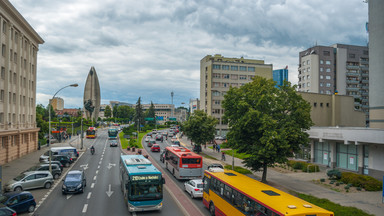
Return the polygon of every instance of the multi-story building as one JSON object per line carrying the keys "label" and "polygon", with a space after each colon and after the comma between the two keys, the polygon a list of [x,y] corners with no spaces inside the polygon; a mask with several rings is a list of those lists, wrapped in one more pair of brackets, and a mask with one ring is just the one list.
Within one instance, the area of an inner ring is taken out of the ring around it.
{"label": "multi-story building", "polygon": [[279,88],[279,86],[283,85],[284,80],[285,81],[288,81],[288,65],[286,68],[282,69],[273,70],[273,79],[276,83],[275,87]]}
{"label": "multi-story building", "polygon": [[190,113],[192,114],[194,111],[199,110],[200,106],[200,101],[197,97],[196,99],[190,99],[189,105]]}
{"label": "multi-story building", "polygon": [[219,54],[213,55],[215,56],[207,55],[200,61],[200,109],[205,111],[209,115],[215,117],[218,121],[216,128],[217,135],[225,135],[228,131],[228,125],[223,120],[224,110],[221,105],[222,101],[224,100],[224,96],[229,89],[230,86],[235,87],[239,87],[247,83],[251,82],[254,76],[260,76],[268,79],[272,79],[272,64],[265,64],[263,60],[245,59],[243,57],[239,58],[230,58],[224,57]]}
{"label": "multi-story building", "polygon": [[54,98],[50,100],[50,103],[54,111],[55,110],[63,110],[64,108],[64,102],[63,98],[58,97],[54,97]]}
{"label": "multi-story building", "polygon": [[369,91],[369,68],[368,47],[364,46],[359,46],[339,44],[335,44],[331,46],[318,46],[312,47],[304,51],[300,52],[299,56],[298,83],[298,91],[326,94],[332,94],[337,93],[341,95],[349,95],[354,97],[355,103],[355,109],[364,111],[366,114],[366,121],[369,121],[369,101],[368,97]]}
{"label": "multi-story building", "polygon": [[8,0],[0,0],[0,44],[1,48],[0,63],[1,72],[0,73],[0,165],[4,164],[38,149],[38,133],[39,129],[36,125],[36,78],[37,56],[39,45],[44,43],[44,41],[24,18]]}
{"label": "multi-story building", "polygon": [[[176,120],[180,120],[180,116],[176,116],[175,108],[173,104],[153,104],[154,106],[155,114],[157,117],[157,122],[161,124],[162,124],[166,121],[170,120],[171,117],[176,118]],[[151,104],[142,104],[144,112],[150,108]],[[171,115],[174,113],[174,116]]]}

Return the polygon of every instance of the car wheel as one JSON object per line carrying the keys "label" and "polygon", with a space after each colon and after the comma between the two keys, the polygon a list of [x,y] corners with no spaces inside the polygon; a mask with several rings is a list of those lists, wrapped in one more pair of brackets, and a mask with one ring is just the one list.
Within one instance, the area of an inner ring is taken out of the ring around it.
{"label": "car wheel", "polygon": [[215,207],[213,203],[210,203],[209,210],[211,215],[214,216],[215,216]]}
{"label": "car wheel", "polygon": [[28,208],[28,212],[30,213],[34,212],[35,208],[35,206],[34,205],[30,205]]}
{"label": "car wheel", "polygon": [[55,174],[54,175],[54,179],[58,179],[60,175],[57,173]]}
{"label": "car wheel", "polygon": [[13,190],[18,192],[22,191],[22,187],[17,187]]}
{"label": "car wheel", "polygon": [[193,191],[191,191],[190,195],[193,200],[194,198]]}
{"label": "car wheel", "polygon": [[66,192],[62,191],[62,195],[66,195]]}
{"label": "car wheel", "polygon": [[51,184],[52,183],[48,182],[46,183],[45,183],[44,187],[47,189],[51,188]]}

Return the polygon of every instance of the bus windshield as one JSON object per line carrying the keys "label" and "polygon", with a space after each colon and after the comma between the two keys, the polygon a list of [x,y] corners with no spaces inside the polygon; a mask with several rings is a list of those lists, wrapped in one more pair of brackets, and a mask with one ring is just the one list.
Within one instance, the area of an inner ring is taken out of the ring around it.
{"label": "bus windshield", "polygon": [[87,130],[86,133],[88,135],[95,135],[96,131],[94,130]]}
{"label": "bus windshield", "polygon": [[162,199],[162,187],[161,176],[157,175],[149,175],[145,176],[131,176],[130,188],[129,196],[129,200],[133,201],[148,200],[155,200]]}

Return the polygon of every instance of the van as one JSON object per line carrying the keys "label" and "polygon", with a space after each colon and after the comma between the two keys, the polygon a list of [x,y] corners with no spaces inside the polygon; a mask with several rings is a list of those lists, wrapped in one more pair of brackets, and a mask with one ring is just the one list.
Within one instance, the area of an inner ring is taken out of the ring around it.
{"label": "van", "polygon": [[42,155],[40,157],[40,162],[48,161],[49,159],[49,155],[51,150],[52,152],[52,156],[55,155],[66,155],[73,159],[74,160],[76,160],[79,155],[79,154],[76,148],[72,147],[53,147]]}

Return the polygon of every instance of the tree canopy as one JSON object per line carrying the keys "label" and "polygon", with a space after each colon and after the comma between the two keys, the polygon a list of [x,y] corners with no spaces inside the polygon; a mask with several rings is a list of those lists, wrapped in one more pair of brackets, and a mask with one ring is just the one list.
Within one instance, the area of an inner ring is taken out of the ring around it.
{"label": "tree canopy", "polygon": [[135,111],[134,120],[136,123],[137,124],[143,124],[145,123],[144,118],[143,108],[141,104],[141,98],[140,96],[136,104]]}
{"label": "tree canopy", "polygon": [[112,110],[110,106],[108,105],[107,105],[104,112],[104,116],[107,118],[110,118],[112,115]]}
{"label": "tree canopy", "polygon": [[286,82],[279,88],[275,88],[275,81],[256,76],[252,82],[238,88],[231,88],[224,97],[223,106],[225,110],[224,118],[228,121],[230,129],[227,135],[229,145],[241,153],[245,153],[250,155],[244,159],[245,165],[255,171],[263,170],[262,182],[266,182],[267,171],[267,167],[277,163],[283,163],[287,161],[287,158],[292,156],[294,151],[299,151],[301,145],[307,145],[309,141],[308,134],[304,131],[309,129],[312,125],[310,114],[310,104],[304,100],[301,96],[296,93],[295,86],[291,86],[290,82]]}
{"label": "tree canopy", "polygon": [[208,116],[205,112],[201,110],[196,110],[185,123],[182,125],[183,131],[196,145],[200,146],[205,143],[214,139],[215,131],[215,127],[217,123],[217,119],[211,116]]}

